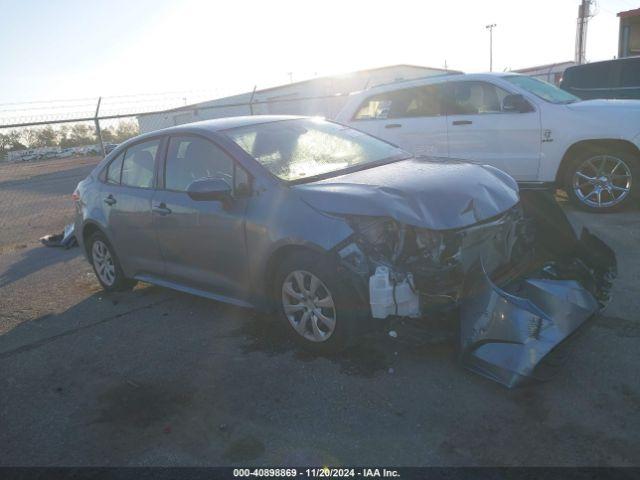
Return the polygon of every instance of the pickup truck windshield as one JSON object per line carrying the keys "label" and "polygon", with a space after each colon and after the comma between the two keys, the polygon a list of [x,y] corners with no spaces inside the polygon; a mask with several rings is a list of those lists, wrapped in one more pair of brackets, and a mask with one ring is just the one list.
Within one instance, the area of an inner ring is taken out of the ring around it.
{"label": "pickup truck windshield", "polygon": [[369,164],[396,160],[410,156],[407,152],[367,134],[351,128],[319,119],[304,118],[258,124],[230,129],[225,132],[230,138],[272,173],[284,181],[299,182],[308,178],[348,169],[361,167],[366,168]]}
{"label": "pickup truck windshield", "polygon": [[532,77],[515,75],[503,76],[502,78],[510,83],[519,87],[548,102],[555,104],[566,104],[580,101],[579,98],[551,84]]}

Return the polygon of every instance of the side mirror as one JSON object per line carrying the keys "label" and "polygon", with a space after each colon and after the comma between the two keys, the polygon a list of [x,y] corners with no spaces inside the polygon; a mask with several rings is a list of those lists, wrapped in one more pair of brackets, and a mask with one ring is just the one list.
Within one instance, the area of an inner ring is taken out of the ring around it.
{"label": "side mirror", "polygon": [[531,111],[534,109],[527,100],[520,94],[511,94],[506,96],[503,100],[502,110],[505,112],[526,113]]}
{"label": "side mirror", "polygon": [[226,180],[219,178],[206,178],[202,179],[196,180],[189,185],[187,189],[187,193],[191,199],[198,201],[220,201],[225,202],[231,199],[232,187]]}

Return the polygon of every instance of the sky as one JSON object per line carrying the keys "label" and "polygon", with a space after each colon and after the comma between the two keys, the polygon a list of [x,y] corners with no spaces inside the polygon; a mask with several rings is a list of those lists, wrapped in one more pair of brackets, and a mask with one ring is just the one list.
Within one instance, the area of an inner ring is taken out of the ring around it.
{"label": "sky", "polygon": [[[578,0],[414,0],[313,0],[179,0],[0,0],[0,106],[19,102],[74,99],[144,94],[183,95],[190,103],[197,96],[211,98],[290,82],[319,76],[400,63],[452,68],[470,72],[488,71],[489,34],[484,26],[494,22],[494,70],[513,69],[573,59]],[[617,54],[618,12],[640,7],[640,0],[599,0],[598,13],[590,22],[586,58],[591,61],[613,58]]]}

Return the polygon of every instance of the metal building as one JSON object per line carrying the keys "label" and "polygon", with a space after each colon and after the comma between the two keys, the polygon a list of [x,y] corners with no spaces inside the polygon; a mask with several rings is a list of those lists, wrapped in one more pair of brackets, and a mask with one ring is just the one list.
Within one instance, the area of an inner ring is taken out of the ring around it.
{"label": "metal building", "polygon": [[620,18],[618,57],[620,58],[640,55],[640,8],[621,12],[616,15]]}
{"label": "metal building", "polygon": [[457,71],[421,66],[401,64],[351,72],[347,74],[314,78],[307,80],[203,102],[162,112],[137,116],[141,132],[147,132],[171,126],[207,119],[241,115],[262,114],[281,114],[314,115],[332,118],[339,112],[346,100],[346,95],[352,92],[387,83],[447,73],[458,73]]}

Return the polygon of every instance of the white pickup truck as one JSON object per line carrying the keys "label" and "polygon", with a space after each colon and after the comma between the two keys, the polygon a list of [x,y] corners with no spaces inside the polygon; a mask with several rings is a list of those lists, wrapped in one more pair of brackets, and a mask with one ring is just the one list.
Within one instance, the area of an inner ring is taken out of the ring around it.
{"label": "white pickup truck", "polygon": [[415,154],[458,158],[495,166],[507,172],[521,183],[553,184],[565,190],[575,204],[587,210],[602,212],[618,208],[628,203],[639,192],[640,172],[640,100],[582,100],[552,85],[530,77],[508,73],[495,74],[464,74],[429,77],[383,85],[352,94],[335,120],[389,141]]}

